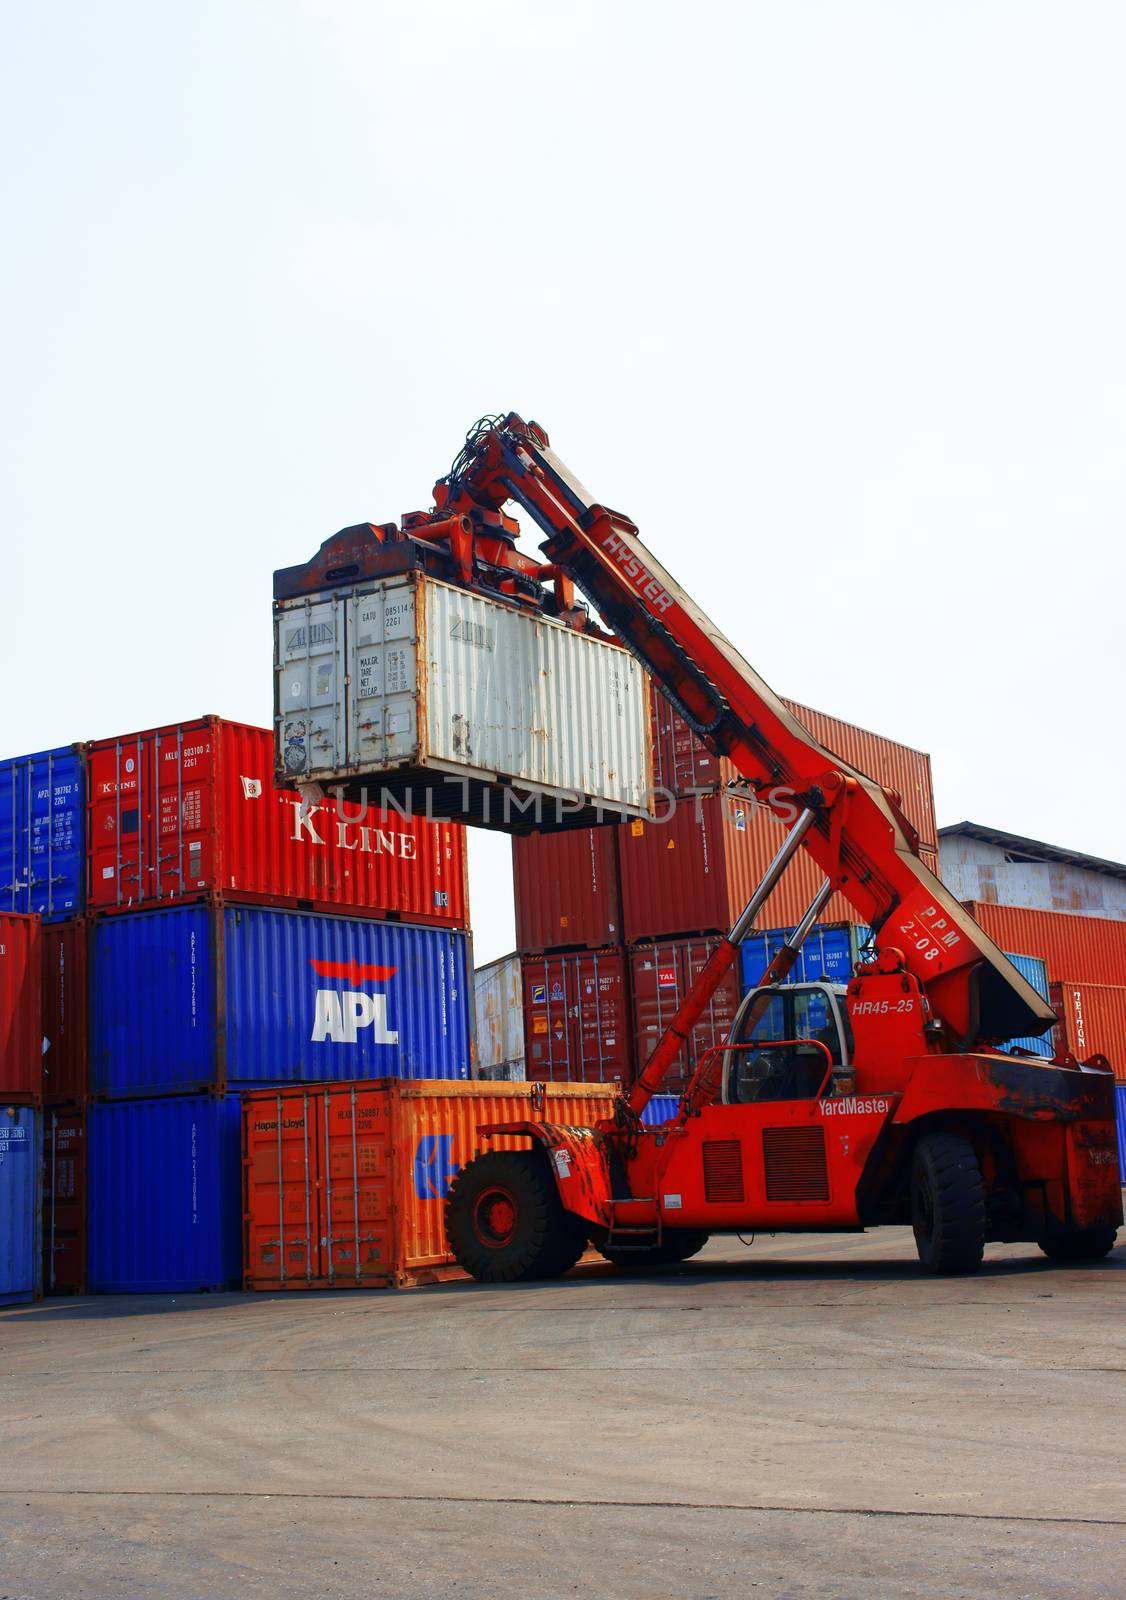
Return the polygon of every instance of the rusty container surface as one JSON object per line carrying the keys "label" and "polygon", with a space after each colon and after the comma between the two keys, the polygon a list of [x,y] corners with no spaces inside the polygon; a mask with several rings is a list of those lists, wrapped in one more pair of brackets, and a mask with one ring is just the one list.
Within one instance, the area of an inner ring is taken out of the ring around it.
{"label": "rusty container surface", "polygon": [[512,953],[476,969],[474,973],[474,1003],[477,1077],[521,1079],[525,1078],[524,1065],[523,994],[520,955]]}
{"label": "rusty container surface", "polygon": [[87,1197],[86,1106],[48,1106],[43,1115],[43,1217],[42,1228],[43,1254],[43,1291],[45,1295],[71,1295],[84,1293],[86,1270],[86,1201]]}
{"label": "rusty container surface", "polygon": [[1109,1060],[1118,1082],[1126,1084],[1126,986],[1119,986],[1064,981],[1050,984],[1051,1003],[1060,1020],[1057,1035],[1057,1042],[1082,1061],[1094,1054],[1102,1054]]}
{"label": "rusty container surface", "polygon": [[210,895],[237,901],[463,927],[468,926],[466,846],[463,826],[339,804],[331,797],[307,805],[295,792],[274,787],[273,744],[269,731],[214,717],[207,718],[95,742],[88,749],[89,809],[89,908],[101,913],[160,907]]}
{"label": "rusty container surface", "polygon": [[41,934],[43,987],[43,1096],[47,1104],[62,1104],[80,1101],[88,1095],[89,1027],[88,982],[89,925],[84,918],[44,925]]}
{"label": "rusty container surface", "polygon": [[527,955],[522,958],[524,1009],[525,1069],[528,1079],[560,1083],[630,1082],[635,1070],[627,956],[621,948],[592,951]]}
{"label": "rusty container surface", "polygon": [[37,915],[0,912],[0,1100],[14,1104],[37,1105],[42,1101],[44,1070],[42,1011],[43,986],[41,922]]}
{"label": "rusty container surface", "polygon": [[1126,921],[976,902],[966,902],[964,906],[1002,950],[1017,950],[1041,957],[1045,962],[1050,982],[1069,981],[1126,988]]}
{"label": "rusty container surface", "polygon": [[482,1124],[515,1121],[545,1121],[588,1126],[611,1114],[613,1093],[609,1086],[384,1082],[313,1086],[247,1094],[243,1099],[244,1282],[250,1289],[401,1287],[463,1275],[446,1248],[443,1203],[458,1169],[482,1150],[528,1148],[527,1138],[506,1135],[487,1142],[477,1131]]}
{"label": "rusty container surface", "polygon": [[[919,833],[921,847],[937,852],[937,832],[930,755],[786,698],[784,703],[820,744],[857,769],[898,794],[905,814]],[[714,789],[739,777],[730,760],[715,757],[691,731],[661,691],[654,690],[652,704],[654,786],[677,796]]]}
{"label": "rusty container surface", "polygon": [[512,844],[517,949],[522,952],[570,948],[594,949],[619,943],[623,940],[618,861],[618,829],[608,826],[561,833],[514,837]]}
{"label": "rusty container surface", "polygon": [[[641,1071],[685,997],[717,946],[717,939],[696,938],[667,941],[635,947],[630,954],[631,979],[637,1063]],[[666,1093],[680,1093],[686,1087],[704,1052],[727,1041],[741,998],[739,967],[736,961],[716,991],[660,1088]]]}

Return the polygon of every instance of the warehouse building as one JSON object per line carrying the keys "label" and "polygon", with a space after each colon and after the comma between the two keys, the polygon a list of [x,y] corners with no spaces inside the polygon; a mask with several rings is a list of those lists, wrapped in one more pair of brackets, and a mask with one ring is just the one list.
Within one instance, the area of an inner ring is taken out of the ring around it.
{"label": "warehouse building", "polygon": [[1106,860],[967,821],[939,829],[940,876],[960,901],[1015,906],[1126,921],[1126,864]]}

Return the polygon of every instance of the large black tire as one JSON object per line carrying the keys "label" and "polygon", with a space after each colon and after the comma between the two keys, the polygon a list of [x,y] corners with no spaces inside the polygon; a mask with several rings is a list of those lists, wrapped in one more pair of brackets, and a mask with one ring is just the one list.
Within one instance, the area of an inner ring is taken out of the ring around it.
{"label": "large black tire", "polygon": [[938,1275],[966,1274],[975,1271],[981,1264],[985,1239],[985,1209],[983,1183],[976,1154],[970,1142],[954,1134],[933,1134],[920,1139],[914,1154],[911,1176],[911,1216],[920,1262],[927,1272]]}
{"label": "large black tire", "polygon": [[538,1151],[489,1152],[474,1159],[457,1173],[449,1190],[444,1212],[447,1241],[459,1265],[480,1282],[504,1282],[561,1276],[576,1264],[587,1243],[586,1225],[563,1209],[544,1155]]}
{"label": "large black tire", "polygon": [[644,1268],[677,1264],[697,1254],[708,1241],[709,1235],[703,1231],[691,1229],[671,1229],[664,1232],[661,1246],[645,1249],[616,1249],[612,1246],[597,1246],[605,1259],[618,1266]]}
{"label": "large black tire", "polygon": [[1094,1261],[1104,1258],[1116,1244],[1117,1228],[1110,1226],[1071,1231],[1040,1241],[1040,1249],[1050,1258],[1064,1262]]}

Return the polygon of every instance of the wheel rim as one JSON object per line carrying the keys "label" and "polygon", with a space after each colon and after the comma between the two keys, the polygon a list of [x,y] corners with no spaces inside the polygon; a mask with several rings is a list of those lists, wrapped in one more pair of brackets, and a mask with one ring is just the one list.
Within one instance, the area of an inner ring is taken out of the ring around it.
{"label": "wheel rim", "polygon": [[473,1228],[478,1241],[489,1249],[500,1249],[509,1244],[515,1232],[517,1220],[517,1207],[515,1199],[509,1190],[499,1185],[492,1185],[480,1193],[475,1202],[473,1210]]}

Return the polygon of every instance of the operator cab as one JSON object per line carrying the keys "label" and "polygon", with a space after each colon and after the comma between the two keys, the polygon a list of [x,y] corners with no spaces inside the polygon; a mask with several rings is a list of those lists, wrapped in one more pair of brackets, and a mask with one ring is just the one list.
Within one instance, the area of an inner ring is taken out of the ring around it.
{"label": "operator cab", "polygon": [[[815,1098],[825,1085],[829,1066],[820,1044],[827,1048],[832,1061],[830,1080],[852,1074],[853,1042],[847,1011],[845,986],[822,982],[810,982],[749,991],[737,1011],[729,1043],[734,1046],[753,1046],[729,1050],[724,1069],[723,1102],[745,1104]],[[747,1023],[754,999],[765,992],[771,997],[763,1014],[748,1034]]]}

